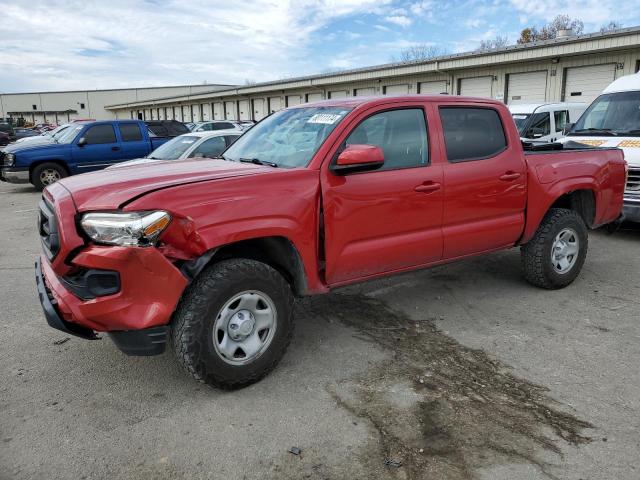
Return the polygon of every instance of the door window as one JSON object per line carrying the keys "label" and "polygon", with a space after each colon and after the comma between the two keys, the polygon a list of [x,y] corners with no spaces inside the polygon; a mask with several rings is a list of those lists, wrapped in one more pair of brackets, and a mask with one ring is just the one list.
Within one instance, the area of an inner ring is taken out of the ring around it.
{"label": "door window", "polygon": [[206,140],[201,144],[191,153],[190,157],[202,157],[211,158],[218,157],[226,148],[226,144],[223,136],[218,137],[214,137]]}
{"label": "door window", "polygon": [[417,167],[426,165],[428,161],[428,144],[425,118],[423,110],[418,108],[387,111],[372,115],[366,119],[356,127],[346,140],[346,145],[363,144],[377,146],[384,150],[384,165],[380,170],[386,170]]}
{"label": "door window", "polygon": [[533,115],[531,121],[530,125],[525,135],[526,138],[538,138],[549,135],[551,133],[550,120],[550,115],[547,111],[543,113],[538,113]]}
{"label": "door window", "polygon": [[562,132],[563,128],[569,123],[569,113],[566,109],[561,111],[554,111],[555,129],[556,132]]}
{"label": "door window", "polygon": [[452,163],[485,159],[495,156],[506,148],[506,139],[504,131],[499,115],[496,110],[489,108],[475,108],[441,107],[439,111],[442,123],[448,160]]}
{"label": "door window", "polygon": [[115,143],[117,142],[114,129],[112,125],[105,124],[103,125],[98,125],[90,127],[85,133],[84,136],[87,145],[96,144],[102,144]]}
{"label": "door window", "polygon": [[119,126],[121,137],[124,142],[135,141],[140,141],[143,139],[141,131],[138,124],[128,123],[130,124],[120,124]]}

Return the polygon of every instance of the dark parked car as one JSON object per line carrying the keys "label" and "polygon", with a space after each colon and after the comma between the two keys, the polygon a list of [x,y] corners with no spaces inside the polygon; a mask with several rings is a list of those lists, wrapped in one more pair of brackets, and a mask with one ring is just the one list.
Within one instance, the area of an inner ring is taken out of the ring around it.
{"label": "dark parked car", "polygon": [[0,145],[3,146],[15,140],[14,131],[11,125],[7,123],[0,123]]}
{"label": "dark parked car", "polygon": [[16,140],[19,139],[29,137],[38,136],[42,134],[38,132],[38,131],[30,129],[24,128],[18,128],[14,129],[14,135]]}

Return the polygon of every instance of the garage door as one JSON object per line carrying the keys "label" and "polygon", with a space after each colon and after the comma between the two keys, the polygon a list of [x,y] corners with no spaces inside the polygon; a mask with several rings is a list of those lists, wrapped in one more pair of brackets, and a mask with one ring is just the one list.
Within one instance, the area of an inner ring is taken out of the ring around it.
{"label": "garage door", "polygon": [[307,103],[319,101],[322,101],[323,99],[323,94],[321,93],[309,93],[311,94],[307,94]]}
{"label": "garage door", "polygon": [[358,96],[371,96],[375,95],[375,88],[360,88],[355,90],[355,95]]}
{"label": "garage door", "polygon": [[254,117],[253,119],[257,121],[265,117],[267,113],[266,114],[265,100],[261,98],[259,99],[254,99],[252,100],[253,104],[253,113]]}
{"label": "garage door", "polygon": [[238,102],[239,110],[239,119],[242,120],[250,120],[251,118],[251,112],[250,101],[248,100],[242,100]]}
{"label": "garage door", "polygon": [[343,90],[339,90],[341,91],[330,91],[329,93],[329,97],[330,99],[334,99],[343,98],[348,96],[348,92]]}
{"label": "garage door", "polygon": [[493,79],[490,75],[485,77],[466,78],[460,79],[460,84],[459,93],[460,95],[476,97],[492,97],[492,87]]}
{"label": "garage door", "polygon": [[532,72],[512,74],[508,74],[507,93],[507,104],[529,103],[546,102],[547,71],[539,71],[537,72]]}
{"label": "garage door", "polygon": [[214,120],[219,120],[224,119],[224,106],[222,102],[215,102],[213,105]]}
{"label": "garage door", "polygon": [[225,119],[233,120],[237,119],[236,108],[236,103],[233,101],[226,101],[228,102],[224,102],[225,110]]}
{"label": "garage door", "polygon": [[183,105],[182,108],[182,117],[184,122],[192,122],[191,109],[189,105]]}
{"label": "garage door", "polygon": [[399,95],[408,94],[409,86],[406,84],[401,84],[397,85],[389,85],[385,87],[384,88],[384,94],[387,95]]}
{"label": "garage door", "polygon": [[205,103],[207,104],[202,104],[201,109],[202,107],[202,116],[203,121],[208,121],[212,119],[211,112],[211,104],[209,103]]}
{"label": "garage door", "polygon": [[302,102],[302,97],[299,95],[288,95],[286,98],[286,102],[287,107],[295,106],[296,105],[300,105]]}
{"label": "garage door", "polygon": [[569,102],[585,102],[589,103],[601,94],[603,89],[611,83],[615,78],[615,64],[600,65],[568,68],[566,70],[565,84],[563,100]]}
{"label": "garage door", "polygon": [[418,90],[420,94],[435,94],[448,93],[446,81],[438,81],[420,82],[418,85],[419,90]]}
{"label": "garage door", "polygon": [[282,98],[280,97],[269,97],[268,101],[269,103],[269,113],[273,113],[281,109],[282,109]]}
{"label": "garage door", "polygon": [[190,106],[192,112],[192,116],[193,122],[197,122],[201,121],[201,113],[200,108],[202,107],[198,104],[194,105]]}

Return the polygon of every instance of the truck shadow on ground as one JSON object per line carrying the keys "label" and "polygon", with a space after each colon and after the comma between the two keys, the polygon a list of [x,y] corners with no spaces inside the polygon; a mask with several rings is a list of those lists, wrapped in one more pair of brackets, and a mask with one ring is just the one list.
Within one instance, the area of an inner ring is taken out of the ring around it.
{"label": "truck shadow on ground", "polygon": [[361,295],[338,293],[304,300],[298,312],[305,312],[308,321],[333,318],[358,331],[361,336],[379,345],[392,354],[392,359],[378,364],[363,373],[328,387],[329,392],[338,404],[371,424],[379,436],[379,451],[375,454],[369,449],[361,455],[362,467],[371,473],[380,471],[381,457],[402,463],[401,467],[394,463],[386,473],[394,476],[393,471],[404,478],[471,479],[478,468],[507,463],[529,463],[535,465],[546,477],[555,478],[544,461],[536,454],[542,450],[562,456],[561,442],[577,445],[591,441],[582,431],[591,427],[589,422],[579,419],[550,397],[546,388],[514,376],[507,367],[481,350],[465,347],[439,330],[430,318],[416,320],[401,312],[392,310],[380,300]]}

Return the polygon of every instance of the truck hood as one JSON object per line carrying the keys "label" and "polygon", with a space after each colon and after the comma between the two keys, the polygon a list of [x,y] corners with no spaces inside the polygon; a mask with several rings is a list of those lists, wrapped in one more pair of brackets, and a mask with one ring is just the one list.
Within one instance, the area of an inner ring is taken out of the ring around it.
{"label": "truck hood", "polygon": [[16,153],[39,148],[53,148],[62,146],[66,147],[69,145],[58,144],[52,139],[49,137],[43,137],[42,139],[39,137],[27,137],[31,141],[15,142],[10,144],[3,148],[3,151],[7,153]]}
{"label": "truck hood", "polygon": [[109,210],[121,208],[126,203],[147,193],[179,185],[233,177],[275,173],[279,170],[272,167],[210,159],[189,159],[176,161],[134,165],[115,169],[110,169],[68,177],[58,182],[70,192],[78,211],[101,210]]}
{"label": "truck hood", "polygon": [[640,137],[624,137],[620,136],[614,137],[592,136],[566,136],[560,141],[564,143],[570,141],[581,143],[595,147],[604,147],[608,148],[615,147],[622,149],[624,153],[626,162],[632,167],[640,168]]}

